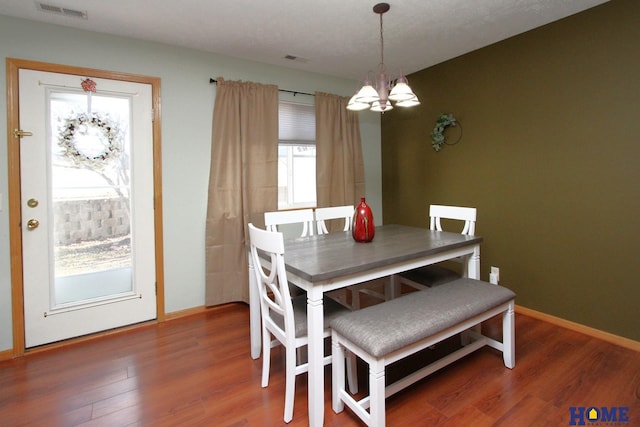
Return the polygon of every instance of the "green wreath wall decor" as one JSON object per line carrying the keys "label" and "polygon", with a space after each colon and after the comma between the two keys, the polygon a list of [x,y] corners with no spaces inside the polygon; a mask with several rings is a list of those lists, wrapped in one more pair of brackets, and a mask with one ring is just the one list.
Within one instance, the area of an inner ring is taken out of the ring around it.
{"label": "green wreath wall decor", "polygon": [[105,115],[97,113],[77,113],[65,118],[60,130],[58,145],[64,150],[63,155],[69,158],[77,165],[83,165],[94,168],[99,169],[112,160],[117,158],[121,155],[123,137],[118,124]]}
{"label": "green wreath wall decor", "polygon": [[[452,114],[447,114],[441,113],[438,117],[434,128],[431,133],[431,143],[435,151],[440,151],[444,144],[451,145],[455,145],[461,140],[462,136],[462,127],[460,124]],[[447,143],[445,139],[444,133],[447,128],[458,126],[460,129],[460,134],[458,138],[455,142],[451,143]]]}

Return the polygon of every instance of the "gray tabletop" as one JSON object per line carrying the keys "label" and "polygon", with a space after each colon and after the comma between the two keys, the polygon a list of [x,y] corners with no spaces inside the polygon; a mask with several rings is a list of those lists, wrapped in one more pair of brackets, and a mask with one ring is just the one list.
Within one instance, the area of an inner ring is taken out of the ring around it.
{"label": "gray tabletop", "polygon": [[457,248],[478,244],[482,241],[482,237],[464,235],[457,233],[433,231],[427,229],[397,225],[376,226],[374,241],[367,243],[354,242],[350,232],[341,232],[303,238],[289,239],[285,241],[285,264],[288,271],[310,282],[326,280],[371,269],[435,254]]}

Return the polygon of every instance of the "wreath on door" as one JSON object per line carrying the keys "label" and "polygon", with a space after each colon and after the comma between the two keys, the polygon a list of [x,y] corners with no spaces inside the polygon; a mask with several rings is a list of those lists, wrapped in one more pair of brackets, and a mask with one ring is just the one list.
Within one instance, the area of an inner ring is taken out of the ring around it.
{"label": "wreath on door", "polygon": [[77,165],[83,165],[94,168],[101,168],[114,159],[118,158],[121,153],[123,136],[118,124],[106,115],[95,113],[88,114],[83,112],[71,115],[65,119],[60,131],[58,144],[64,151],[63,155],[70,159]]}

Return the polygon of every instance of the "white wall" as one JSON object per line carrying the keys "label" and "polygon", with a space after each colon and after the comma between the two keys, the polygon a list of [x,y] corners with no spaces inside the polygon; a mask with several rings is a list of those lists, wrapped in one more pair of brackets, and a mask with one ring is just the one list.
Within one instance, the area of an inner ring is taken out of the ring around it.
{"label": "white wall", "polygon": [[[228,80],[241,80],[275,84],[282,88],[307,92],[320,91],[350,96],[357,88],[358,82],[246,61],[223,56],[161,44],[77,30],[0,16],[0,58],[7,57],[161,77],[164,240],[165,266],[165,293],[167,313],[204,305],[204,235],[210,156],[211,121],[216,87],[209,84],[209,78],[223,77]],[[11,290],[7,194],[7,140],[6,119],[0,119],[0,192],[3,204],[0,213],[0,351],[12,348]],[[366,174],[367,201],[372,207],[375,218],[382,218],[380,139],[380,116],[374,113],[365,112],[360,115]],[[0,90],[6,94],[6,66],[0,66]],[[4,96],[0,101],[0,117],[6,118],[6,100]]]}

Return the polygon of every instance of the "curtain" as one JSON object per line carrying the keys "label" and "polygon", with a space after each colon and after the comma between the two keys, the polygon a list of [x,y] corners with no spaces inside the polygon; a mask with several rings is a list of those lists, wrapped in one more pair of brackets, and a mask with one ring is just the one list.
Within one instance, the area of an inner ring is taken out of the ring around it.
{"label": "curtain", "polygon": [[[346,109],[349,98],[325,93],[317,92],[315,97],[316,115],[316,169],[317,207],[323,207],[358,204],[361,197],[365,197],[364,164],[362,153],[358,113]],[[331,224],[331,231],[338,231],[339,224]]]}
{"label": "curtain", "polygon": [[238,301],[249,302],[249,294],[246,245],[248,241],[247,223],[251,222],[260,227],[264,227],[263,212],[277,210],[277,160],[278,138],[278,88],[274,85],[264,85],[250,82],[228,81],[218,77],[213,116],[211,164],[206,224],[206,277],[205,304],[209,306]]}

